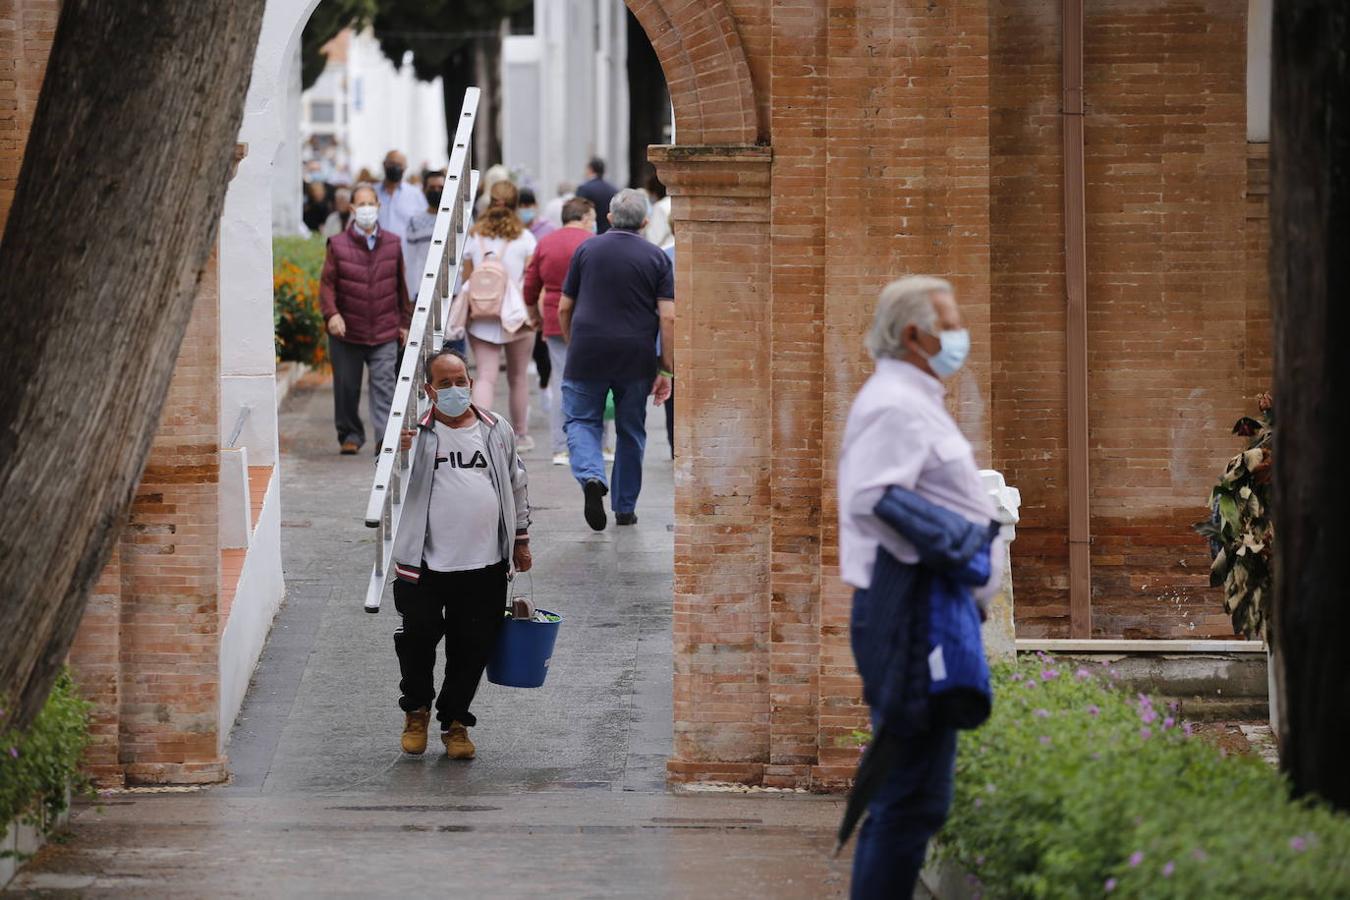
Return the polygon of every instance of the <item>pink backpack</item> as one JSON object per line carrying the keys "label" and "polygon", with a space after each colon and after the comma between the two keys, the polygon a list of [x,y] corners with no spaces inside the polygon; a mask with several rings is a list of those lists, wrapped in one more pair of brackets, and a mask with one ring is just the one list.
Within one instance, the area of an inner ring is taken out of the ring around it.
{"label": "pink backpack", "polygon": [[500,256],[494,251],[487,251],[481,263],[475,266],[466,286],[468,297],[468,316],[469,320],[484,318],[500,318],[502,314],[502,305],[508,289],[509,277]]}

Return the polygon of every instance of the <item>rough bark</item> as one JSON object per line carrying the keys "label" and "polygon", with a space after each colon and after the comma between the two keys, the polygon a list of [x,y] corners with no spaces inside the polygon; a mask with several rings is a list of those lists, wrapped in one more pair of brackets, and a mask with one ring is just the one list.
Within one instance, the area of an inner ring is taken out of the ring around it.
{"label": "rough bark", "polygon": [[0,508],[0,692],[5,696],[0,727],[25,727],[39,709],[66,656],[87,598],[124,520],[153,437],[202,271],[215,241],[265,0],[196,0],[190,3],[153,3],[146,0],[67,0],[62,9],[0,254]]}
{"label": "rough bark", "polygon": [[1276,408],[1279,414],[1275,451],[1275,595],[1273,622],[1281,665],[1282,763],[1299,794],[1317,794],[1343,809],[1350,809],[1350,768],[1344,764],[1345,747],[1350,746],[1350,659],[1343,646],[1350,629],[1350,605],[1343,547],[1350,501],[1350,482],[1344,474],[1344,437],[1350,429],[1350,358],[1342,339],[1350,340],[1350,149],[1350,7],[1341,0],[1281,0],[1274,13],[1271,163],[1271,274]]}

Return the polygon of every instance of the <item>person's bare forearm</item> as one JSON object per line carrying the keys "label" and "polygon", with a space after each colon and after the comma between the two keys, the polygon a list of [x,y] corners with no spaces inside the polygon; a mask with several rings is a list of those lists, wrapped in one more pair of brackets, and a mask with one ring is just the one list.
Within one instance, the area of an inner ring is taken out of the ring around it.
{"label": "person's bare forearm", "polygon": [[663,370],[667,372],[674,372],[674,331],[675,319],[672,301],[659,301],[660,313],[660,326],[661,346],[660,363]]}
{"label": "person's bare forearm", "polygon": [[661,363],[662,369],[668,372],[674,372],[673,354],[674,332],[674,319],[666,318],[661,321],[661,336],[662,342]]}
{"label": "person's bare forearm", "polygon": [[571,325],[573,308],[574,302],[573,298],[563,295],[560,299],[558,312],[560,328],[564,341],[570,344]]}

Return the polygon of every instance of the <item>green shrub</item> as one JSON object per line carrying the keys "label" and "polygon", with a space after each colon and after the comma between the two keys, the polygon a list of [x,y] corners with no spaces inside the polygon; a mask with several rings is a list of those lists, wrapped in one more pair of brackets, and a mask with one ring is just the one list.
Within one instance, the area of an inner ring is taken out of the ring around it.
{"label": "green shrub", "polygon": [[961,734],[954,806],[940,840],[940,853],[957,859],[988,897],[1074,898],[1096,896],[1166,898],[1225,897],[1350,897],[1350,819],[1315,804],[1291,800],[1285,779],[1263,762],[1252,757],[1224,757],[1216,747],[1189,736],[1190,726],[1175,720],[1173,709],[1155,708],[1147,696],[1130,697],[1110,685],[1115,673],[1108,668],[1071,670],[1046,655],[996,670],[997,696],[992,717],[982,729]]}
{"label": "green shrub", "polygon": [[10,822],[21,816],[27,821],[36,822],[44,808],[49,820],[65,809],[68,789],[79,791],[84,783],[79,767],[83,753],[89,742],[88,727],[89,704],[80,697],[69,673],[64,671],[59,677],[43,708],[25,733],[10,731],[0,737],[0,836],[4,835]]}
{"label": "green shrub", "polygon": [[327,243],[320,237],[303,238],[288,237],[274,239],[274,320],[277,360],[301,362],[319,368],[327,363],[327,334],[319,303],[319,285]]}

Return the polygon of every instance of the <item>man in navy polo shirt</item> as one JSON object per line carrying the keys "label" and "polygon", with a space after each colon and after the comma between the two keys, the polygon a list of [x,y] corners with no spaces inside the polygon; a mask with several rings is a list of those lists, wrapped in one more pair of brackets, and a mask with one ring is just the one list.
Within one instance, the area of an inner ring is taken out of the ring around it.
{"label": "man in navy polo shirt", "polygon": [[[635,525],[646,437],[646,397],[661,405],[670,394],[673,376],[674,287],[672,261],[641,235],[647,220],[647,200],[642,191],[627,189],[616,193],[609,206],[610,230],[578,246],[563,284],[559,307],[560,326],[568,345],[562,392],[571,468],[583,489],[585,521],[598,532],[608,525],[603,499],[611,490],[606,480],[602,453],[603,421],[607,393],[613,391],[617,445],[613,469],[611,505],[617,525]],[[661,350],[659,359],[656,352],[658,334]]]}

